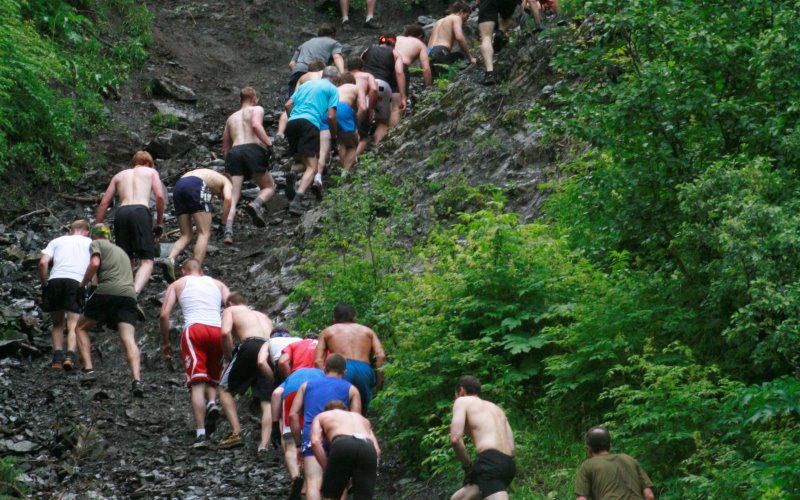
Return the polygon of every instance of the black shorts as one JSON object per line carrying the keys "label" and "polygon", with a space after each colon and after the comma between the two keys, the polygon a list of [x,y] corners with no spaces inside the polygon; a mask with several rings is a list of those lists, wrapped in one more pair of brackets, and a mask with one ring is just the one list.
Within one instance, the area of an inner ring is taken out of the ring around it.
{"label": "black shorts", "polygon": [[290,77],[287,87],[287,101],[294,94],[297,84],[300,78],[308,72],[298,71],[293,73]]}
{"label": "black shorts", "polygon": [[320,131],[313,123],[305,119],[302,118],[288,121],[285,135],[289,144],[290,154],[308,157],[318,157],[320,149]]}
{"label": "black shorts", "polygon": [[498,492],[505,491],[511,483],[516,473],[516,469],[514,458],[494,449],[490,449],[478,454],[467,479],[468,483],[477,485],[483,498]]}
{"label": "black shorts", "polygon": [[225,170],[232,176],[243,176],[248,179],[254,174],[258,174],[267,172],[270,163],[271,151],[254,143],[236,145],[230,149],[225,160]]}
{"label": "black shorts", "polygon": [[339,435],[333,439],[328,456],[328,466],[324,472],[321,492],[324,498],[340,498],[352,477],[352,494],[355,499],[373,498],[377,472],[377,453],[371,440],[365,437],[357,437],[349,435]]}
{"label": "black shorts", "polygon": [[80,283],[74,279],[66,278],[55,278],[48,281],[43,292],[42,310],[46,312],[66,311],[76,313],[82,313],[84,306],[83,294],[79,297],[78,291],[80,287]]}
{"label": "black shorts", "polygon": [[152,260],[155,256],[155,245],[152,227],[152,216],[149,208],[143,205],[126,205],[117,209],[114,224],[115,243],[124,250],[131,260],[135,257],[144,260]]}
{"label": "black shorts", "polygon": [[87,318],[95,321],[99,323],[105,323],[110,329],[116,329],[118,323],[125,323],[136,326],[137,318],[137,303],[134,298],[125,296],[107,295],[94,293],[87,299],[85,309],[83,315]]}
{"label": "black shorts", "polygon": [[433,76],[437,76],[447,70],[446,66],[454,64],[465,59],[464,54],[458,51],[452,52],[450,48],[445,46],[433,46],[429,52],[429,59]]}
{"label": "black shorts", "polygon": [[357,122],[357,129],[360,139],[366,139],[371,135],[372,131],[372,125],[368,117],[368,112],[361,120]]}
{"label": "black shorts", "polygon": [[503,19],[506,20],[510,19],[513,15],[518,2],[511,0],[482,0],[479,6],[479,10],[478,23],[491,22],[498,22],[498,16]]}
{"label": "black shorts", "polygon": [[234,394],[243,394],[252,387],[252,396],[261,401],[269,401],[273,390],[273,380],[265,376],[257,366],[257,359],[259,351],[265,342],[264,338],[247,338],[238,346],[234,349],[233,358],[223,373],[220,385]]}
{"label": "black shorts", "polygon": [[173,202],[176,216],[184,214],[192,214],[198,212],[213,212],[213,206],[211,202],[212,195],[202,178],[191,176],[181,178],[177,181],[173,189]]}

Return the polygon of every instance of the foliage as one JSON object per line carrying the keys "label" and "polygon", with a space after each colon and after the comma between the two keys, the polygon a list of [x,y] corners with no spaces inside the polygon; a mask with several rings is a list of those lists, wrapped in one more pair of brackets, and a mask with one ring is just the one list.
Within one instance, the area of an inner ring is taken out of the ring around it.
{"label": "foliage", "polygon": [[149,122],[151,129],[155,132],[157,132],[165,129],[174,128],[179,124],[179,119],[177,116],[169,114],[164,114],[157,110],[150,118]]}
{"label": "foliage", "polygon": [[80,9],[67,1],[7,0],[0,4],[0,12],[4,20],[4,28],[0,33],[0,174],[29,176],[37,182],[46,181],[56,183],[75,180],[88,161],[86,136],[98,130],[106,118],[102,97],[117,95],[119,86],[131,69],[141,64],[146,58],[145,48],[150,42],[149,31],[151,16],[145,5],[131,0],[116,0],[112,2],[88,1]]}
{"label": "foliage", "polygon": [[0,496],[12,498],[24,498],[29,492],[30,487],[19,479],[20,471],[16,468],[14,457],[9,456],[0,458]]}

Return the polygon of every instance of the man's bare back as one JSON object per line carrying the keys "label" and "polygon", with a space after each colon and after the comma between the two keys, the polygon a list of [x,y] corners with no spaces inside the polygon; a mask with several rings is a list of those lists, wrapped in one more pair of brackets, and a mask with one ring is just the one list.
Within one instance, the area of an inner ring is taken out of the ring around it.
{"label": "man's bare back", "polygon": [[466,413],[466,433],[472,438],[477,453],[481,453],[492,448],[510,456],[514,455],[514,442],[513,433],[504,412],[497,405],[476,396],[462,396],[457,399],[454,408],[454,415],[458,410],[458,406],[463,404],[463,409]]}
{"label": "man's bare back", "polygon": [[303,84],[309,81],[316,80],[321,80],[323,71],[315,71],[313,72],[308,72],[299,78],[295,87],[295,91]]}
{"label": "man's bare back", "polygon": [[357,108],[357,103],[359,96],[360,90],[358,84],[342,84],[338,86],[339,102],[345,102],[353,108]]}
{"label": "man's bare back", "polygon": [[213,194],[224,198],[226,191],[229,198],[230,196],[232,184],[228,178],[221,174],[211,169],[195,169],[183,175],[182,178],[189,177],[196,177],[202,179],[208,188]]}
{"label": "man's bare back", "polygon": [[451,14],[437,21],[434,26],[428,42],[428,47],[440,46],[444,46],[452,49],[455,41],[454,23],[460,28],[462,24],[462,18],[457,14]]}
{"label": "man's bare back", "polygon": [[115,175],[111,182],[114,184],[115,191],[120,201],[120,206],[133,205],[140,205],[149,206],[151,193],[161,191],[161,183],[158,172],[154,169],[148,166],[139,165],[121,172]]}
{"label": "man's bare back", "polygon": [[[263,338],[268,340],[273,328],[272,320],[266,315],[260,312],[251,309],[245,305],[237,305],[226,308],[224,315],[230,314],[232,319],[232,331],[240,341],[253,337]],[[222,322],[225,323],[225,317]]]}
{"label": "man's bare back", "polygon": [[427,46],[420,40],[418,38],[406,36],[398,36],[395,45],[395,49],[400,55],[403,61],[404,65],[409,66],[421,57],[423,53],[427,54]]}
{"label": "man's bare back", "polygon": [[[374,331],[366,326],[355,323],[337,323],[328,327],[320,333],[319,342],[317,346],[317,354],[324,354],[325,350],[343,355],[346,359],[370,363],[370,355],[374,353],[376,358],[385,356],[379,340]],[[317,355],[315,359],[322,359],[323,355]]]}
{"label": "man's bare back", "polygon": [[227,119],[225,127],[232,142],[232,146],[255,143],[261,144],[251,124],[253,113],[256,109],[260,109],[263,116],[263,108],[260,106],[249,106],[234,113]]}
{"label": "man's bare back", "polygon": [[373,435],[370,421],[357,412],[352,412],[338,409],[322,412],[315,418],[318,419],[327,440],[329,442],[339,435],[348,435],[359,434],[369,438]]}

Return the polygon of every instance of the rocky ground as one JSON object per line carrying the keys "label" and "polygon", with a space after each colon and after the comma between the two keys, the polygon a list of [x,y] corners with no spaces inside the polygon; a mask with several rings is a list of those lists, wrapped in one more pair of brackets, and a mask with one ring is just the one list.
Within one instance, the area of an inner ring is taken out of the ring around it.
{"label": "rocky ground", "polygon": [[[115,123],[95,144],[113,163],[107,168],[87,172],[78,190],[45,196],[25,213],[17,213],[0,224],[0,314],[4,340],[0,340],[0,456],[14,455],[34,496],[83,497],[285,497],[290,483],[277,452],[257,462],[258,416],[244,397],[239,406],[247,444],[238,450],[193,450],[193,427],[182,369],[164,361],[159,353],[157,316],[165,284],[157,270],[141,300],[149,319],[137,329],[146,393],[142,400],[129,396],[129,376],[120,344],[113,331],[96,332],[93,337],[98,383],[89,390],[80,387],[74,374],[49,369],[49,319],[39,311],[36,266],[40,250],[74,218],[91,218],[111,174],[128,162],[132,152],[145,146],[157,156],[157,165],[168,187],[182,172],[199,167],[222,169],[220,139],[225,117],[237,108],[239,87],[252,84],[259,92],[270,122],[275,123],[288,76],[287,63],[296,44],[314,35],[318,23],[336,19],[310,2],[211,1],[203,2],[160,1],[149,4],[155,15],[153,56],[120,92],[121,99],[110,103]],[[448,88],[421,93],[417,111],[377,151],[397,174],[419,179],[423,184],[463,175],[475,184],[487,182],[499,186],[512,198],[512,205],[530,217],[537,213],[545,192],[540,186],[555,174],[549,167],[561,150],[545,145],[524,118],[524,111],[557,80],[546,71],[549,42],[543,37],[538,44],[530,40],[501,59],[499,68],[511,83],[491,90],[477,84],[479,70],[471,67]],[[267,229],[256,229],[242,212],[237,219],[235,245],[225,247],[217,237],[211,241],[205,272],[248,294],[253,305],[281,322],[303,313],[285,299],[300,277],[293,271],[321,213],[313,208],[301,220],[286,215],[282,169],[274,171],[279,190],[271,205],[274,215]],[[379,498],[440,498],[443,492],[421,482],[396,464],[389,453],[380,475]],[[432,1],[430,9],[408,10],[397,2],[379,1],[379,15],[389,30],[398,31],[421,15],[440,15],[444,6]],[[358,52],[369,44],[376,33],[359,27],[364,12],[351,13],[356,30],[339,36],[349,52]],[[153,118],[155,111],[178,118],[166,124]],[[229,429],[225,422],[213,437],[219,440]],[[167,216],[167,231],[175,230],[174,220]],[[420,198],[420,207],[431,201]]]}

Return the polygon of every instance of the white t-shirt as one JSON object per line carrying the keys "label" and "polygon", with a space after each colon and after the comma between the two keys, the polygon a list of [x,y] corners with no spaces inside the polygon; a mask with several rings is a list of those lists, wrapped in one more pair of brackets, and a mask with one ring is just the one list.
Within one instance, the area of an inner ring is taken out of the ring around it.
{"label": "white t-shirt", "polygon": [[42,253],[51,257],[53,261],[53,265],[48,279],[65,278],[73,279],[80,282],[83,278],[90,261],[91,256],[90,252],[91,238],[80,235],[65,235],[51,241],[42,252]]}
{"label": "white t-shirt", "polygon": [[296,337],[274,337],[270,339],[269,349],[270,357],[273,364],[277,363],[281,355],[284,348],[293,343],[298,342],[302,340],[302,338]]}

